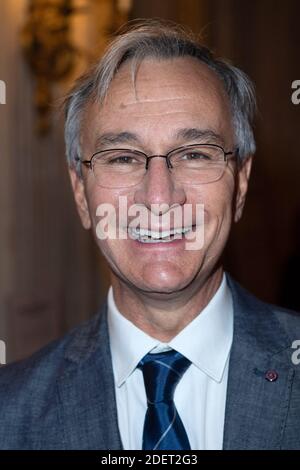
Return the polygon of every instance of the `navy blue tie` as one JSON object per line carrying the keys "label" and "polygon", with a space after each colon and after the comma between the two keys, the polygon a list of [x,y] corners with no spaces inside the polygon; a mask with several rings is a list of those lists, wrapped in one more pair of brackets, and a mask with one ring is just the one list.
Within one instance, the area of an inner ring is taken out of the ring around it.
{"label": "navy blue tie", "polygon": [[148,406],[145,419],[143,435],[143,450],[190,450],[190,444],[185,430],[174,403],[173,398],[176,385],[190,365],[190,361],[178,352],[171,350],[166,352],[154,354],[147,354],[140,362],[138,366],[142,370],[143,374]]}

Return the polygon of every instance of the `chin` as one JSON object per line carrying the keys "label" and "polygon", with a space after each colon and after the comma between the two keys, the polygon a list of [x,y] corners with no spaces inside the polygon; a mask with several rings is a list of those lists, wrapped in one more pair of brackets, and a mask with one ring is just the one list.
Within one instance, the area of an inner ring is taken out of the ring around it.
{"label": "chin", "polygon": [[165,295],[175,294],[181,291],[191,283],[194,277],[191,273],[187,274],[177,267],[172,267],[172,269],[168,269],[156,265],[155,267],[151,266],[145,266],[141,272],[139,277],[133,276],[136,278],[131,281],[137,288],[145,292],[156,294],[167,294]]}
{"label": "chin", "polygon": [[171,285],[171,284],[163,286],[160,284],[158,285],[157,283],[153,282],[153,284],[142,284],[144,283],[135,284],[135,287],[141,291],[142,292],[149,295],[153,298],[161,299],[164,297],[168,297],[170,298],[174,296],[175,297],[184,287],[175,284]]}

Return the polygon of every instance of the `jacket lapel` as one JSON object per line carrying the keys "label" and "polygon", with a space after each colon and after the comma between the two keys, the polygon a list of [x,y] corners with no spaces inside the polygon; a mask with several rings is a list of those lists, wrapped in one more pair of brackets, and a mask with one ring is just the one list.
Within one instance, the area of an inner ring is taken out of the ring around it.
{"label": "jacket lapel", "polygon": [[[250,295],[229,278],[229,282],[233,296],[234,308],[234,332],[232,349],[230,358],[223,445],[224,449],[280,449],[287,415],[292,383],[294,374],[290,358],[287,357],[291,342],[282,329],[275,315],[270,308]],[[276,380],[270,381],[270,371],[274,371],[278,374]]]}
{"label": "jacket lapel", "polygon": [[63,440],[61,447],[67,449],[106,449],[117,450],[122,448],[118,426],[113,373],[109,345],[106,306],[101,311],[92,322],[87,323],[85,327],[79,329],[77,334],[73,338],[67,349],[65,356],[66,364],[63,375],[58,379],[59,413],[60,423],[64,431]]}

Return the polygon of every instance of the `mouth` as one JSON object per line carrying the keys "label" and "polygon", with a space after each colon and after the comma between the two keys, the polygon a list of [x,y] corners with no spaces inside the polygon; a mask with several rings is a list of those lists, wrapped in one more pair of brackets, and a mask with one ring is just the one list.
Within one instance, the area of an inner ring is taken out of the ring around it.
{"label": "mouth", "polygon": [[185,235],[193,230],[193,226],[188,227],[184,227],[176,228],[168,230],[160,231],[156,231],[140,228],[128,228],[128,233],[130,238],[134,240],[138,241],[142,243],[168,243],[182,238],[186,236]]}

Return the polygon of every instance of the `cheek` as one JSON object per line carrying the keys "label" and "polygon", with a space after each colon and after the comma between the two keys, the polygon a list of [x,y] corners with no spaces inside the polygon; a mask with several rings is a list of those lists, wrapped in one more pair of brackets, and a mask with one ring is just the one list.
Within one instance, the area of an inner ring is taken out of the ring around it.
{"label": "cheek", "polygon": [[104,215],[105,211],[110,211],[111,214],[113,212],[118,216],[119,199],[121,195],[120,191],[109,189],[104,188],[97,186],[91,178],[88,182],[87,180],[86,190],[88,205],[91,219],[93,223],[93,227],[98,222],[99,216],[97,216],[97,212],[98,212]]}
{"label": "cheek", "polygon": [[196,205],[196,203],[202,203],[204,206],[204,225],[206,238],[212,238],[223,235],[226,236],[231,224],[233,213],[234,189],[234,181],[232,176],[228,174],[228,177],[219,182],[208,185],[204,185],[196,191],[190,192],[189,197],[189,201]]}
{"label": "cheek", "polygon": [[87,186],[87,198],[90,216],[92,223],[92,229],[95,240],[103,253],[114,252],[124,249],[123,245],[124,241],[123,239],[127,234],[128,209],[133,203],[133,195],[126,190],[115,190],[102,188],[90,182]]}

